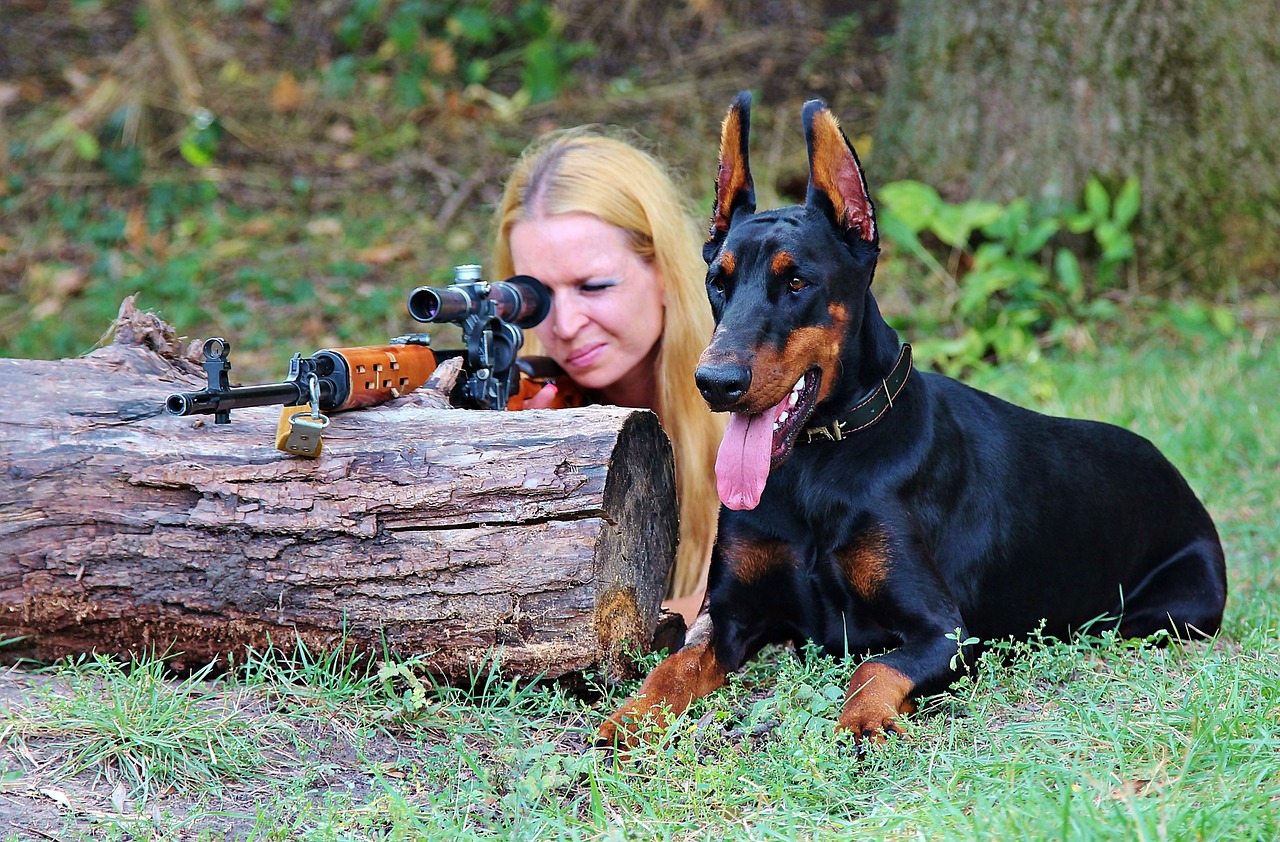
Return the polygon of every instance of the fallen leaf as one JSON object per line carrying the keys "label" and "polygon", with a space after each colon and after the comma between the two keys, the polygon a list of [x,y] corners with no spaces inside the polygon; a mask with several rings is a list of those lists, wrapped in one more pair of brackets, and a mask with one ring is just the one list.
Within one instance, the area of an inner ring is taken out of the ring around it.
{"label": "fallen leaf", "polygon": [[1120,800],[1150,794],[1153,790],[1152,785],[1152,781],[1148,779],[1136,779],[1132,780],[1124,781],[1110,791],[1109,796],[1113,799]]}
{"label": "fallen leaf", "polygon": [[281,113],[296,111],[303,102],[303,89],[291,72],[285,71],[279,76],[271,94],[271,107],[274,112]]}
{"label": "fallen leaf", "polygon": [[130,248],[136,252],[143,246],[148,235],[145,212],[141,205],[134,205],[129,209],[124,230],[124,237]]}
{"label": "fallen leaf", "polygon": [[118,813],[124,813],[127,795],[127,789],[123,781],[118,781],[111,794],[111,802]]}
{"label": "fallen leaf", "polygon": [[40,792],[66,809],[71,809],[72,807],[70,799],[67,793],[61,789],[52,787],[40,788]]}
{"label": "fallen leaf", "polygon": [[334,164],[337,168],[344,170],[354,170],[359,168],[364,165],[364,158],[357,153],[351,152],[346,152],[335,157]]}
{"label": "fallen leaf", "polygon": [[428,55],[429,68],[434,76],[443,77],[453,74],[457,67],[457,55],[452,45],[447,40],[439,38],[431,38],[426,41],[424,46]]}
{"label": "fallen leaf", "polygon": [[388,244],[365,248],[356,252],[354,256],[357,261],[377,265],[386,265],[411,256],[412,252],[410,248],[403,244]]}
{"label": "fallen leaf", "polygon": [[231,238],[218,241],[210,248],[210,253],[214,258],[223,259],[238,256],[247,252],[252,248],[252,244],[248,240],[236,238]]}
{"label": "fallen leaf", "polygon": [[92,77],[76,66],[72,65],[63,70],[63,78],[74,91],[79,92],[92,85],[93,81]]}
{"label": "fallen leaf", "polygon": [[343,229],[340,221],[335,218],[320,218],[309,221],[306,226],[306,231],[313,236],[327,236],[338,237],[342,235]]}
{"label": "fallen leaf", "polygon": [[272,233],[275,229],[276,223],[272,218],[265,216],[260,216],[246,222],[239,227],[239,232],[246,236],[256,237],[266,235]]}
{"label": "fallen leaf", "polygon": [[69,297],[80,291],[87,284],[89,276],[87,271],[79,267],[69,267],[55,272],[51,278],[50,291],[52,295],[64,298]]}
{"label": "fallen leaf", "polygon": [[347,121],[338,121],[328,127],[325,132],[326,139],[342,145],[349,145],[355,140],[355,132],[352,126]]}

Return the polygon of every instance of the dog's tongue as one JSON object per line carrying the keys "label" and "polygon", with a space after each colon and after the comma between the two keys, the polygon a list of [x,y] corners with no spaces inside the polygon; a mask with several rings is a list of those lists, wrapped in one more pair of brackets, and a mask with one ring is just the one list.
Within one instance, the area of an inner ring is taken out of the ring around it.
{"label": "dog's tongue", "polygon": [[769,474],[773,442],[773,425],[779,413],[780,405],[755,415],[732,413],[719,450],[715,468],[717,479],[717,489],[721,502],[730,509],[741,510],[753,509],[758,505]]}

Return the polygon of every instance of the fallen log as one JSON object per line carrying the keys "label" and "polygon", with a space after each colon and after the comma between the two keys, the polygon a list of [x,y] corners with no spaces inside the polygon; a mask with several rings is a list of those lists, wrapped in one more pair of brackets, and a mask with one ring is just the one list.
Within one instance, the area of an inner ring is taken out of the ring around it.
{"label": "fallen log", "polygon": [[382,406],[333,416],[320,459],[293,457],[273,448],[278,408],[237,409],[229,426],[163,412],[166,394],[203,386],[198,366],[178,353],[169,327],[125,302],[112,344],[77,360],[0,360],[0,456],[0,639],[21,637],[0,648],[0,657],[52,659],[77,652],[178,654],[177,665],[202,663],[248,646],[290,648],[297,639],[314,649],[344,645],[376,653],[421,654],[433,673],[460,679],[490,657],[508,674],[556,676],[593,667],[619,677],[652,640],[677,535],[671,444],[651,412],[610,407],[507,413],[438,408],[425,390]]}

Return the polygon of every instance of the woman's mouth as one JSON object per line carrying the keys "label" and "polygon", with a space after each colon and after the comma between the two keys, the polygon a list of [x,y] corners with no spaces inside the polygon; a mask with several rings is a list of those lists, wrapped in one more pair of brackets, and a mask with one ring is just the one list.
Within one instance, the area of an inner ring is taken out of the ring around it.
{"label": "woman's mouth", "polygon": [[569,354],[565,360],[565,366],[575,368],[587,368],[597,362],[607,347],[605,343],[593,343]]}

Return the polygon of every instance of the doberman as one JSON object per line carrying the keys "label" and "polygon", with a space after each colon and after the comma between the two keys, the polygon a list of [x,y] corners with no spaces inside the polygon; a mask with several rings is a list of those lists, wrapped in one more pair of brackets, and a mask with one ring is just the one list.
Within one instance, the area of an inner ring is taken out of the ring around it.
{"label": "doberman", "polygon": [[857,156],[828,107],[816,99],[802,109],[810,172],[805,204],[757,213],[748,159],[750,96],[740,93],[723,123],[713,219],[706,245],[707,287],[717,327],[696,371],[696,382],[712,409],[732,413],[715,466],[721,509],[705,604],[683,647],[656,666],[633,697],[601,725],[596,745],[634,747],[640,720],[681,713],[770,643],[815,641],[827,654],[869,656],[854,672],[837,728],[878,743],[920,696],[947,688],[976,648],[964,644],[1025,635],[1041,627],[1047,637],[1115,629],[1123,636],[1146,637],[1164,630],[1179,640],[1209,636],[1219,630],[1226,594],[1224,556],[1213,521],[1181,475],[1150,442],[1115,425],[1043,416],[936,374],[912,369],[911,349],[883,319],[870,288],[879,251],[876,215]]}

